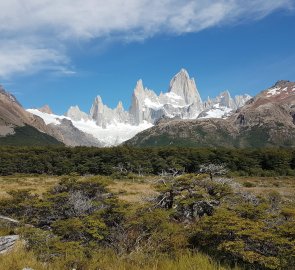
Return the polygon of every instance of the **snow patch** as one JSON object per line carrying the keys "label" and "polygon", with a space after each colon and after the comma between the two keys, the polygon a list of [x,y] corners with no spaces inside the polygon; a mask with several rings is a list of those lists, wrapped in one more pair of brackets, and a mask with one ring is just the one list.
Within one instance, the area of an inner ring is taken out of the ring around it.
{"label": "snow patch", "polygon": [[270,96],[278,95],[280,92],[281,88],[279,87],[275,87],[277,88],[272,88],[267,91],[267,97],[272,97]]}
{"label": "snow patch", "polygon": [[86,133],[93,135],[97,139],[102,142],[107,146],[117,145],[132,138],[138,133],[153,126],[153,125],[145,121],[137,126],[132,125],[123,123],[116,123],[109,125],[105,128],[99,126],[92,120],[86,121],[82,120],[80,121],[72,121],[74,126]]}
{"label": "snow patch", "polygon": [[70,120],[70,118],[64,116],[60,116],[53,114],[44,113],[42,112],[37,109],[27,109],[27,111],[42,118],[44,121],[46,125],[52,124],[57,125],[59,125],[61,119],[65,118]]}
{"label": "snow patch", "polygon": [[183,98],[175,93],[173,92],[169,92],[164,94],[168,99],[180,100],[183,100]]}
{"label": "snow patch", "polygon": [[154,102],[148,98],[145,98],[144,101],[144,105],[149,108],[156,110],[158,110],[162,108],[164,106],[158,102]]}
{"label": "snow patch", "polygon": [[229,116],[229,115],[232,111],[233,110],[227,107],[220,106],[219,104],[215,104],[211,110],[206,111],[206,115],[198,118],[225,118]]}

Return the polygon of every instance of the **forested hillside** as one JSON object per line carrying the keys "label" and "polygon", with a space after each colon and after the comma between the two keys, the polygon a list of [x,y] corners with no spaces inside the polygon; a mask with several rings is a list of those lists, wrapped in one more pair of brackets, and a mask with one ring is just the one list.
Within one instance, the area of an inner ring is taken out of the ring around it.
{"label": "forested hillside", "polygon": [[151,174],[158,175],[164,170],[174,169],[180,172],[193,173],[199,171],[200,165],[209,163],[220,164],[224,164],[230,170],[232,175],[251,176],[260,176],[295,175],[295,150],[274,148],[266,149],[240,149],[180,148],[139,148],[125,147],[103,148],[95,148],[79,147],[75,148],[57,147],[0,147],[0,174],[5,175],[17,173],[49,174],[54,175],[59,175],[73,173],[77,173],[81,175],[90,174],[112,175],[120,173],[126,175],[131,173],[139,175]]}
{"label": "forested hillside", "polygon": [[45,133],[40,132],[40,131],[33,127],[28,125],[24,125],[26,126],[16,127],[14,130],[14,134],[11,134],[4,137],[0,135],[0,146],[3,145],[10,146],[8,145],[15,146],[41,146],[52,145],[50,146],[58,145],[62,145],[64,144],[53,137]]}

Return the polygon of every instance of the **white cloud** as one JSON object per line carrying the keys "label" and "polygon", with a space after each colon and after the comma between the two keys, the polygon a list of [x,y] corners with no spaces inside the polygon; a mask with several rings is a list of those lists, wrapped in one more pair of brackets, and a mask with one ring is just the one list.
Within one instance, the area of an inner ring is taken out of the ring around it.
{"label": "white cloud", "polygon": [[[145,39],[160,33],[180,34],[190,32],[196,32],[210,27],[243,21],[263,18],[274,11],[280,9],[292,9],[293,0],[218,0],[107,0],[11,0],[7,1],[1,0],[0,5],[1,14],[0,19],[0,41],[2,45],[7,39],[18,46],[0,46],[0,76],[4,77],[15,72],[21,72],[31,69],[43,68],[48,64],[61,65],[66,71],[65,58],[59,48],[60,44],[65,45],[74,40],[89,40],[95,38],[120,38],[128,41]],[[32,38],[35,42],[26,43],[27,38]],[[14,60],[9,62],[9,57]]]}
{"label": "white cloud", "polygon": [[13,74],[17,73],[22,74],[30,74],[42,70],[47,69],[45,70],[60,71],[64,73],[71,72],[65,68],[68,66],[68,59],[64,55],[57,51],[53,49],[36,47],[32,44],[23,45],[25,44],[9,41],[5,42],[2,42],[0,46],[0,76],[5,78],[9,78]]}

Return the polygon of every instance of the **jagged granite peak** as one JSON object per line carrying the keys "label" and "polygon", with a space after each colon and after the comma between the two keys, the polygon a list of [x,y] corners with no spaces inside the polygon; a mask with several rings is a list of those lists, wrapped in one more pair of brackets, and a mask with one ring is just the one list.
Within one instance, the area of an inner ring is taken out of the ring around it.
{"label": "jagged granite peak", "polygon": [[147,88],[144,88],[142,80],[138,80],[136,84],[132,97],[132,101],[131,106],[129,110],[130,119],[132,124],[138,125],[146,121],[150,123],[154,123],[155,119],[163,115],[162,106],[159,101],[159,98],[155,92]]}
{"label": "jagged granite peak", "polygon": [[53,113],[50,107],[48,106],[50,105],[45,104],[47,105],[45,105],[40,108],[38,108],[39,111],[49,114],[53,114]]}
{"label": "jagged granite peak", "polygon": [[105,128],[109,125],[113,125],[119,123],[124,123],[129,122],[129,113],[124,110],[122,102],[119,102],[117,107],[114,109],[109,108],[107,105],[103,104],[103,102],[100,96],[97,96],[94,101],[90,111],[90,115],[89,117],[95,121],[98,126]]}
{"label": "jagged granite peak", "polygon": [[190,78],[189,74],[188,73],[185,69],[181,69],[181,71],[174,76],[170,82],[170,84],[168,92],[170,92],[174,93],[184,99],[186,105],[195,104],[199,107],[199,110],[203,109],[202,102],[199,92],[198,92],[194,78]]}
{"label": "jagged granite peak", "polygon": [[200,113],[203,109],[203,104],[194,80],[190,78],[188,73],[184,68],[180,72],[175,75],[171,81],[167,92],[163,94],[162,91],[159,96],[153,91],[144,87],[141,79],[138,81],[135,87],[132,98],[132,103],[129,112],[132,123],[137,125],[145,121],[154,124],[157,120],[163,116],[172,118],[174,117],[185,118],[197,118]]}
{"label": "jagged granite peak", "polygon": [[[194,79],[190,77],[188,73],[185,69],[181,69],[181,71],[174,76],[170,82],[168,94],[174,94],[182,99],[185,104],[181,104],[181,102],[178,102],[178,109],[180,106],[184,106],[178,115],[182,118],[188,119],[197,118],[199,114],[204,110],[204,106],[199,93]],[[171,114],[174,115],[173,109]]]}
{"label": "jagged granite peak", "polygon": [[72,119],[73,120],[78,121],[82,120],[86,121],[90,119],[90,118],[88,114],[80,110],[79,106],[77,105],[75,106],[71,106],[68,110],[65,115],[66,116]]}
{"label": "jagged granite peak", "polygon": [[211,107],[213,104],[213,106],[217,104],[222,107],[226,107],[234,110],[235,109],[237,108],[237,104],[236,106],[234,99],[231,96],[228,90],[224,90],[226,91],[221,92],[216,98],[212,100]]}

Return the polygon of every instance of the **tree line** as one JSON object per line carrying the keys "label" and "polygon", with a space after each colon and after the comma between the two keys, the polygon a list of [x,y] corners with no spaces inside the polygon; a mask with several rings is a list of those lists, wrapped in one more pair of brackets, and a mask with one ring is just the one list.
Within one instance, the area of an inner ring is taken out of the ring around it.
{"label": "tree line", "polygon": [[18,173],[33,174],[63,175],[73,173],[81,175],[93,174],[110,175],[123,175],[134,174],[143,175],[152,174],[157,175],[164,171],[175,170],[190,173],[198,172],[203,164],[225,164],[230,173],[243,176],[264,176],[295,175],[295,150],[274,148],[264,149],[226,149],[222,148],[218,149],[204,148],[136,148],[127,146],[107,148],[81,147],[70,148],[68,147],[12,147],[4,146],[0,148],[0,175],[6,175]]}

